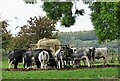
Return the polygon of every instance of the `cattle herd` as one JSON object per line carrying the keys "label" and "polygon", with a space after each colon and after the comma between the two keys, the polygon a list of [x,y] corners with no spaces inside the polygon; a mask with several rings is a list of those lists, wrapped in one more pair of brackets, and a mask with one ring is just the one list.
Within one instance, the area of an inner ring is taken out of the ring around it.
{"label": "cattle herd", "polygon": [[23,62],[23,67],[27,69],[32,68],[36,68],[47,69],[48,67],[52,67],[60,69],[62,68],[66,68],[66,66],[71,66],[73,67],[80,66],[80,61],[82,60],[85,65],[86,63],[89,68],[90,66],[94,65],[95,61],[95,59],[103,58],[103,63],[105,64],[103,65],[108,64],[108,59],[109,55],[108,53],[108,49],[107,47],[99,48],[90,47],[88,48],[71,48],[70,46],[64,45],[65,46],[60,46],[62,47],[58,49],[55,53],[56,54],[52,54],[52,51],[47,49],[36,49],[32,50],[20,49],[16,49],[12,51],[9,52],[8,57],[9,68],[11,68],[11,64],[15,70],[16,68],[17,70],[18,63]]}

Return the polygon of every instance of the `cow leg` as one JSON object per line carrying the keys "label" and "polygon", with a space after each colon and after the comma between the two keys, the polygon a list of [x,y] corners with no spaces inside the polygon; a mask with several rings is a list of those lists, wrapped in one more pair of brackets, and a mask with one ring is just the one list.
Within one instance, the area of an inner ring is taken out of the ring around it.
{"label": "cow leg", "polygon": [[26,62],[24,62],[23,66],[25,69],[26,63]]}
{"label": "cow leg", "polygon": [[73,65],[73,61],[71,60],[70,62],[70,66],[72,66]]}
{"label": "cow leg", "polygon": [[47,69],[47,63],[45,63],[44,67],[45,65],[45,69]]}
{"label": "cow leg", "polygon": [[58,62],[58,69],[62,68],[60,66],[60,59]]}
{"label": "cow leg", "polygon": [[109,56],[105,56],[104,59],[105,60],[104,63],[105,61],[104,66],[105,64],[108,65],[109,64],[108,57]]}
{"label": "cow leg", "polygon": [[96,59],[92,60],[91,65],[91,66],[95,65],[95,60]]}
{"label": "cow leg", "polygon": [[10,69],[12,64],[11,63],[10,61],[9,65],[9,69]]}
{"label": "cow leg", "polygon": [[75,68],[76,67],[75,60],[73,60],[73,68]]}
{"label": "cow leg", "polygon": [[86,65],[86,59],[81,60],[83,61],[84,65]]}
{"label": "cow leg", "polygon": [[18,63],[16,60],[14,63],[14,69],[17,69]]}
{"label": "cow leg", "polygon": [[8,59],[9,66],[9,70],[11,68],[12,64],[13,61],[10,61],[10,59]]}
{"label": "cow leg", "polygon": [[64,68],[64,62],[62,58],[62,56],[60,57],[62,64],[62,68]]}
{"label": "cow leg", "polygon": [[9,68],[8,66],[9,70],[11,68],[10,59],[8,59]]}
{"label": "cow leg", "polygon": [[65,60],[64,62],[65,66],[67,63]]}
{"label": "cow leg", "polygon": [[27,69],[30,69],[30,64],[32,63],[27,62]]}
{"label": "cow leg", "polygon": [[41,64],[41,69],[43,69],[44,65],[42,61]]}
{"label": "cow leg", "polygon": [[35,62],[32,62],[32,68],[35,68]]}
{"label": "cow leg", "polygon": [[39,62],[35,62],[37,66],[37,68],[40,68],[41,63]]}
{"label": "cow leg", "polygon": [[73,58],[71,61],[72,64],[71,65],[73,66],[75,62]]}
{"label": "cow leg", "polygon": [[93,66],[93,62],[94,61],[90,60],[90,65]]}
{"label": "cow leg", "polygon": [[24,69],[26,65],[26,61],[24,57],[23,59],[23,67]]}
{"label": "cow leg", "polygon": [[94,64],[95,59],[94,58],[91,58],[90,60],[89,58],[90,64],[92,67]]}
{"label": "cow leg", "polygon": [[103,62],[105,66],[106,63],[106,59],[107,58],[103,57]]}
{"label": "cow leg", "polygon": [[88,65],[89,68],[90,66],[90,65],[88,57],[86,57],[86,61]]}
{"label": "cow leg", "polygon": [[83,56],[83,58],[86,58],[86,62],[88,66],[89,68],[90,66],[89,60],[87,56]]}
{"label": "cow leg", "polygon": [[79,68],[80,64],[80,60],[76,60],[77,65]]}

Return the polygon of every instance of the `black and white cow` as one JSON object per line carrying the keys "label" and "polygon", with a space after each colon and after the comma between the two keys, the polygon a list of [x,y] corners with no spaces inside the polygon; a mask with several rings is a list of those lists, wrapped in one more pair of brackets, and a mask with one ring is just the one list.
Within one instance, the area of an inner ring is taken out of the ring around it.
{"label": "black and white cow", "polygon": [[56,62],[57,60],[57,66],[59,69],[63,68],[68,65],[70,64],[71,58],[71,54],[72,52],[73,54],[72,49],[70,49],[69,45],[62,45],[61,48],[56,51],[54,55],[55,57]]}
{"label": "black and white cow", "polygon": [[109,63],[108,59],[109,61],[108,57],[109,59],[108,48],[106,47],[98,48],[94,48],[93,46],[92,50],[93,60],[93,65],[96,58],[97,59],[103,58],[104,64],[104,65]]}
{"label": "black and white cow", "polygon": [[[55,59],[57,63],[57,68],[59,69],[64,68],[64,53],[61,49],[61,48],[57,50],[54,55]],[[62,68],[61,66],[62,64]]]}
{"label": "black and white cow", "polygon": [[36,49],[32,51],[36,51],[35,52],[33,56],[34,59],[38,69],[39,67],[40,69],[41,63],[38,58],[40,53],[40,52],[44,51],[48,52],[49,56],[49,62],[48,60],[47,65],[51,67],[56,66],[56,63],[54,58],[52,54],[52,51],[47,49]]}
{"label": "black and white cow", "polygon": [[23,59],[24,53],[28,50],[22,49],[16,49],[12,51],[10,53],[9,51],[8,58],[9,68],[11,68],[12,63],[14,65],[14,69],[17,69],[18,63],[23,61]]}
{"label": "black and white cow", "polygon": [[[79,64],[80,64],[80,60],[83,60],[84,64],[87,63],[88,67],[90,67],[90,62],[92,51],[91,49],[85,48],[79,48],[74,51],[73,52],[71,56],[71,57],[74,62],[74,68],[75,66],[75,62],[77,59],[78,63]],[[85,63],[85,61],[86,61],[86,62]]]}
{"label": "black and white cow", "polygon": [[35,63],[38,69],[40,67],[41,63],[39,61],[38,57],[39,53],[43,51],[44,50],[48,52],[51,59],[52,57],[51,50],[41,49],[29,50],[21,49],[17,49],[13,51],[12,51],[8,54],[9,68],[11,68],[12,63],[14,65],[14,69],[18,69],[17,68],[19,62],[23,62],[23,66],[25,69],[26,64],[28,69],[31,65],[33,63],[31,62],[35,62]]}
{"label": "black and white cow", "polygon": [[43,51],[39,53],[38,58],[41,64],[41,69],[47,69],[47,65],[49,61],[49,53],[47,51]]}

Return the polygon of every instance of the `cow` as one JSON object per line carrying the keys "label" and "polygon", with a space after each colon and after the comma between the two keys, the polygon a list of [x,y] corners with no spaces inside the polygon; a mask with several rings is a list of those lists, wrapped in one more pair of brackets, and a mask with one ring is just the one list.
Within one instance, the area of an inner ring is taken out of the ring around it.
{"label": "cow", "polygon": [[[24,53],[23,58],[23,65],[24,63],[23,67],[25,68],[27,64],[27,69],[31,68],[30,67],[31,65],[31,67],[35,65],[35,61],[34,57],[33,57],[35,52],[31,50],[28,50]],[[33,63],[34,63],[34,64],[33,65]]]}
{"label": "cow", "polygon": [[11,68],[11,65],[14,65],[14,69],[17,69],[18,63],[23,62],[23,68],[24,66],[24,69],[27,64],[27,69],[29,69],[32,63],[35,63],[37,67],[38,68],[39,68],[41,64],[40,63],[38,59],[38,56],[40,52],[44,50],[49,52],[50,56],[51,59],[53,57],[51,53],[51,50],[41,49],[28,50],[22,49],[16,49],[14,50],[10,52],[9,51],[8,58],[9,68]]}
{"label": "cow", "polygon": [[[90,67],[90,62],[92,51],[91,49],[85,48],[79,48],[74,51],[73,52],[71,55],[71,57],[74,63],[74,66],[72,67],[75,67],[75,61],[77,60],[80,65],[80,60],[83,60],[84,64],[87,63],[88,67]],[[86,59],[86,63],[85,61]]]}
{"label": "cow", "polygon": [[23,59],[24,53],[28,50],[22,49],[16,49],[14,50],[10,52],[9,51],[8,58],[9,68],[12,68],[10,67],[13,63],[14,66],[14,69],[17,69],[18,63],[23,61]]}
{"label": "cow", "polygon": [[47,69],[47,64],[49,61],[49,53],[47,51],[43,51],[39,53],[38,58],[41,64],[41,69]]}
{"label": "cow", "polygon": [[8,55],[8,59],[9,57],[8,61],[9,67],[7,68],[11,68],[11,65],[15,64],[14,63],[14,59],[13,55],[14,51],[10,51]]}
{"label": "cow", "polygon": [[24,69],[27,64],[27,69],[31,66],[32,58],[34,55],[35,52],[36,54],[36,51],[29,50],[21,49],[16,49],[12,51],[8,54],[9,68],[12,68],[9,66],[13,64],[14,65],[14,69],[17,69],[18,63],[23,62],[23,68],[24,66]]}
{"label": "cow", "polygon": [[57,66],[59,69],[63,68],[68,65],[70,65],[71,61],[71,55],[73,52],[73,50],[67,45],[62,45],[61,48],[56,51],[54,55],[55,55],[55,58],[57,62]]}
{"label": "cow", "polygon": [[33,49],[35,50],[30,50],[25,53],[24,56],[24,62],[25,60],[24,66],[25,68],[26,63],[28,68],[33,62],[37,67],[38,68],[40,68],[41,64],[41,63],[38,58],[39,57],[39,53],[43,51],[47,51],[49,55],[50,58],[53,58],[51,51],[52,52],[51,50],[43,49]]}
{"label": "cow", "polygon": [[109,59],[108,48],[106,47],[98,48],[94,48],[93,46],[92,51],[93,61],[93,65],[96,58],[97,59],[103,58],[104,64],[104,65],[108,64],[108,57]]}
{"label": "cow", "polygon": [[61,69],[61,65],[62,63],[62,68],[64,68],[64,53],[61,49],[61,48],[57,50],[54,55],[55,59],[55,60],[57,63],[57,68],[60,69]]}

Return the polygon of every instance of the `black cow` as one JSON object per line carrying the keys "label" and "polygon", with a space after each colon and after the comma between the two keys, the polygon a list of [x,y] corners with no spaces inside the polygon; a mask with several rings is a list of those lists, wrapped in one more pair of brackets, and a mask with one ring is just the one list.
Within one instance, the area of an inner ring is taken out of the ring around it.
{"label": "black cow", "polygon": [[13,64],[14,65],[14,69],[17,69],[18,63],[23,61],[23,59],[24,53],[28,50],[22,49],[16,49],[14,50],[10,52],[9,51],[8,58],[9,62],[8,60],[9,64],[9,69],[10,67],[10,65]]}

